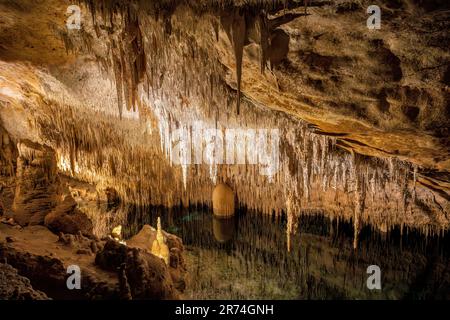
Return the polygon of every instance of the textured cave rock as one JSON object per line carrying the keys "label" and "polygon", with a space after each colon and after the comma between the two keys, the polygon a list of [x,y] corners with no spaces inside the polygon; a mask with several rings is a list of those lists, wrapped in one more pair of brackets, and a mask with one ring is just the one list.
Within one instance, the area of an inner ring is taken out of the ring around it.
{"label": "textured cave rock", "polygon": [[[179,281],[183,278],[186,271],[182,265],[175,266],[173,271],[159,258],[142,249],[126,247],[114,241],[102,241],[88,238],[81,235],[62,234],[58,237],[42,226],[32,226],[17,230],[6,225],[0,224],[0,259],[6,259],[10,265],[17,269],[19,273],[29,279],[33,287],[44,292],[50,297],[56,299],[127,299],[127,286],[133,299],[177,299],[184,288]],[[66,281],[69,275],[66,268],[71,265],[76,265],[80,267],[81,273],[81,290],[67,290]],[[12,242],[5,241],[9,237],[15,238]],[[172,274],[177,274],[180,278],[175,278]],[[178,281],[175,286],[174,281]]]}
{"label": "textured cave rock", "polygon": [[16,147],[10,137],[8,133],[0,126],[0,131],[2,139],[0,145],[1,150],[0,157],[0,171],[2,176],[14,176],[15,174],[16,168],[15,168],[17,156],[17,151]]}
{"label": "textured cave rock", "polygon": [[[30,280],[34,287],[44,292],[50,297],[54,299],[119,299],[119,289],[117,284],[107,278],[110,275],[102,275],[98,272],[92,273],[87,273],[86,269],[82,269],[82,290],[68,290],[66,283],[68,276],[67,270],[61,258],[40,254],[31,253],[26,249],[0,244],[0,256],[6,258],[8,262],[22,274]],[[76,256],[74,251],[73,255]]]}
{"label": "textured cave rock", "polygon": [[[186,285],[185,280],[187,268],[183,254],[184,252],[184,247],[180,238],[163,230],[162,232],[166,241],[169,251],[169,263],[168,267],[175,288],[181,292],[183,292]],[[141,230],[127,241],[128,246],[142,249],[150,253],[152,248],[151,246],[157,237],[157,230],[148,225],[144,225]]]}
{"label": "textured cave rock", "polygon": [[14,213],[13,217],[21,226],[41,224],[44,222],[44,217],[56,206],[59,190],[55,153],[49,148],[27,141],[18,144],[19,156],[17,163],[17,180],[13,206]]}
{"label": "textured cave rock", "polygon": [[92,223],[89,219],[86,214],[77,208],[77,202],[69,195],[48,214],[45,216],[44,223],[48,228],[56,233],[60,232],[65,233],[72,234],[76,234],[80,233],[86,236],[93,237],[93,228]]}
{"label": "textured cave rock", "polygon": [[[187,269],[183,255],[184,247],[180,238],[176,236],[163,231],[163,233],[170,251],[169,260],[169,264],[161,264],[161,259],[152,254],[152,243],[156,240],[157,230],[148,225],[144,225],[140,231],[130,239],[126,240],[127,246],[121,245],[113,241],[108,241],[102,251],[98,252],[95,260],[98,265],[108,270],[117,270],[123,263],[125,266],[125,272],[127,279],[136,279],[136,275],[131,275],[131,273],[140,273],[133,267],[137,262],[132,259],[138,259],[138,256],[142,255],[142,259],[147,260],[146,265],[149,269],[148,273],[152,273],[152,264],[156,262],[155,271],[161,273],[166,277],[165,272],[168,271],[170,275],[170,279],[165,280],[179,292],[182,293],[186,285],[185,280]],[[138,284],[129,282],[131,289],[132,297],[138,298],[132,293],[139,290],[138,294],[142,299],[144,294],[141,289],[133,289]],[[168,297],[160,296],[157,298],[169,298],[171,294],[175,295],[177,293],[168,293]],[[141,249],[142,254],[132,249]],[[144,275],[148,281],[149,274]],[[165,286],[164,282],[160,285]]]}
{"label": "textured cave rock", "polygon": [[93,236],[93,230],[92,224],[86,214],[77,208],[77,204],[70,194],[68,190],[61,181],[57,172],[56,159],[55,153],[51,148],[27,141],[23,141],[18,144],[19,156],[17,162],[17,176],[12,207],[12,218],[22,226],[40,224],[44,224],[56,233],[60,232],[67,233],[76,234],[80,232],[85,235]]}
{"label": "textured cave rock", "polygon": [[38,290],[34,290],[30,283],[29,279],[19,275],[17,270],[8,264],[0,263],[0,300],[47,300],[49,299],[46,294]]}
{"label": "textured cave rock", "polygon": [[130,290],[132,299],[176,299],[178,295],[177,291],[174,287],[171,276],[168,269],[163,260],[142,249],[127,247],[113,240],[108,240],[101,251],[98,252],[95,259],[95,263],[102,268],[109,270],[122,270],[126,277]]}
{"label": "textured cave rock", "polygon": [[32,253],[20,249],[16,249],[11,245],[0,243],[0,256],[8,261],[8,263],[18,270],[20,274],[28,278],[33,283],[33,287],[45,292],[48,296],[52,296],[56,292],[60,292],[65,284],[66,278],[66,271],[61,261],[55,258],[47,256],[36,255]]}

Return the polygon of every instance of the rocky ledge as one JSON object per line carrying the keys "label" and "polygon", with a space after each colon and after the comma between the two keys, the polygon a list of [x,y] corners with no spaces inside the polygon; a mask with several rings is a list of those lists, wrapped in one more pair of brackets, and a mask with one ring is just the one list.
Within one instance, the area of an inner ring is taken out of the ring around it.
{"label": "rocky ledge", "polygon": [[[0,276],[8,280],[0,281],[0,297],[7,299],[45,299],[49,297],[55,299],[180,299],[185,287],[184,277],[186,272],[182,256],[183,246],[180,239],[172,235],[167,236],[173,241],[167,241],[170,252],[170,264],[166,265],[164,260],[154,255],[145,247],[134,246],[132,240],[127,246],[109,238],[100,239],[84,237],[81,233],[76,235],[60,233],[58,237],[44,226],[39,225],[20,228],[2,223],[0,223],[0,260],[7,261],[8,265],[0,264]],[[80,288],[69,289],[76,267],[80,270]],[[156,237],[156,230],[148,226],[144,229],[146,235]],[[149,239],[148,248],[152,245]]]}

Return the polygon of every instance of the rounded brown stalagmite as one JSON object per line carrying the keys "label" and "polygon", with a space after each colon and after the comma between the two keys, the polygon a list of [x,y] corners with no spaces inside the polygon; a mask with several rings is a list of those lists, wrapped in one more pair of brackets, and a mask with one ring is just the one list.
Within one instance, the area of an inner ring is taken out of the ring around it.
{"label": "rounded brown stalagmite", "polygon": [[234,215],[235,211],[235,199],[234,192],[227,184],[220,183],[214,188],[212,196],[213,208],[213,212],[215,216],[222,217],[229,217]]}

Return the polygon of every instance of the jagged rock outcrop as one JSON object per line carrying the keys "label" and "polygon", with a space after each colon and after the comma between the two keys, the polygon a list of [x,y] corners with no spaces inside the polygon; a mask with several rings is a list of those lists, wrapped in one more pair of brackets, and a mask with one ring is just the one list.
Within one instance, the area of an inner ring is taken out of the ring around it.
{"label": "jagged rock outcrop", "polygon": [[15,146],[8,133],[0,125],[0,137],[1,135],[0,144],[0,176],[15,176],[15,167],[17,156],[17,150]]}
{"label": "jagged rock outcrop", "polygon": [[[20,274],[28,278],[35,288],[45,292],[49,297],[57,299],[129,299],[177,299],[182,291],[180,287],[175,288],[169,268],[161,259],[142,249],[127,247],[113,240],[104,241],[88,238],[81,235],[62,234],[58,237],[42,226],[32,226],[17,230],[4,224],[0,224],[0,259],[6,259],[10,265],[17,269]],[[70,275],[67,271],[69,265],[77,265],[81,272],[81,290],[69,290],[66,281]],[[6,238],[13,238],[13,242],[8,242]]]}
{"label": "jagged rock outcrop", "polygon": [[120,272],[121,268],[125,274],[133,299],[174,299],[178,298],[178,293],[173,284],[168,268],[161,259],[144,250],[136,248],[131,248],[121,244],[114,240],[108,240],[103,249],[97,253],[95,260],[96,264],[103,269]]}
{"label": "jagged rock outcrop", "polygon": [[33,287],[45,292],[49,297],[55,297],[56,292],[61,292],[62,294],[58,297],[64,297],[66,294],[70,296],[70,292],[63,289],[66,288],[66,270],[63,264],[59,259],[48,256],[35,254],[30,252],[25,249],[16,248],[14,244],[10,244],[0,243],[0,256],[8,261],[8,263],[18,270],[20,274],[28,278],[32,282]]}
{"label": "jagged rock outcrop", "polygon": [[106,242],[102,250],[97,253],[95,259],[95,263],[100,267],[106,270],[113,271],[117,271],[120,266],[124,263],[127,257],[127,252],[128,250],[126,246],[114,240],[111,240]]}
{"label": "jagged rock outcrop", "polygon": [[121,300],[132,300],[132,298],[131,289],[129,285],[128,280],[126,273],[126,264],[124,263],[123,262],[119,269],[119,280],[120,296]]}
{"label": "jagged rock outcrop", "polygon": [[[176,289],[183,293],[186,285],[186,281],[185,279],[187,271],[187,267],[183,255],[184,247],[180,238],[161,229],[161,233],[164,238],[169,251],[168,254],[168,260],[166,264],[168,268],[173,282]],[[149,225],[144,225],[139,232],[127,241],[128,246],[142,249],[152,254],[153,244],[157,241],[158,231]]]}
{"label": "jagged rock outcrop", "polygon": [[44,146],[26,140],[18,143],[19,156],[17,162],[16,186],[13,207],[14,213],[13,217],[21,226],[42,224],[46,215],[57,205],[59,192],[60,192],[57,173],[56,157],[55,153],[51,148]]}
{"label": "jagged rock outcrop", "polygon": [[70,194],[68,189],[61,181],[57,172],[56,157],[55,153],[51,148],[34,143],[30,141],[23,141],[18,144],[19,156],[17,162],[17,173],[15,183],[14,199],[12,205],[12,217],[20,226],[44,224],[56,233],[60,232],[67,233],[76,234],[80,232],[85,235],[92,236],[93,232],[93,226],[86,214],[81,211],[77,208],[77,204]]}
{"label": "jagged rock outcrop", "polygon": [[48,228],[56,233],[60,232],[64,233],[73,234],[77,234],[81,232],[83,235],[91,237],[93,236],[93,227],[92,223],[89,219],[86,214],[77,208],[77,204],[71,195],[69,193],[62,202],[57,205],[50,213],[45,216],[44,223]]}
{"label": "jagged rock outcrop", "polygon": [[46,294],[38,290],[34,290],[30,283],[29,279],[19,275],[17,270],[8,264],[0,263],[0,300],[49,300]]}

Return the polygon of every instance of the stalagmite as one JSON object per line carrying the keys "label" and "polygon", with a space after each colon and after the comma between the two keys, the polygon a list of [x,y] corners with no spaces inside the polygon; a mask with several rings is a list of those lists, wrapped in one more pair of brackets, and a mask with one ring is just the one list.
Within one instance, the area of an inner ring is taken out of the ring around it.
{"label": "stalagmite", "polygon": [[123,241],[122,232],[122,227],[121,225],[117,225],[111,232],[111,237],[116,241],[123,245],[126,245],[126,241],[124,239]]}
{"label": "stalagmite", "polygon": [[122,239],[122,226],[120,225],[112,229],[111,233],[111,237],[115,240],[117,241],[121,241]]}
{"label": "stalagmite", "polygon": [[214,189],[212,196],[213,211],[215,216],[222,217],[229,217],[235,215],[235,196],[233,190],[228,186],[226,184],[220,183]]}
{"label": "stalagmite", "polygon": [[163,259],[167,266],[169,263],[170,255],[169,248],[166,242],[166,240],[162,232],[161,221],[160,217],[158,217],[157,222],[157,233],[156,238],[153,243],[152,246],[151,250],[152,254],[153,254]]}

